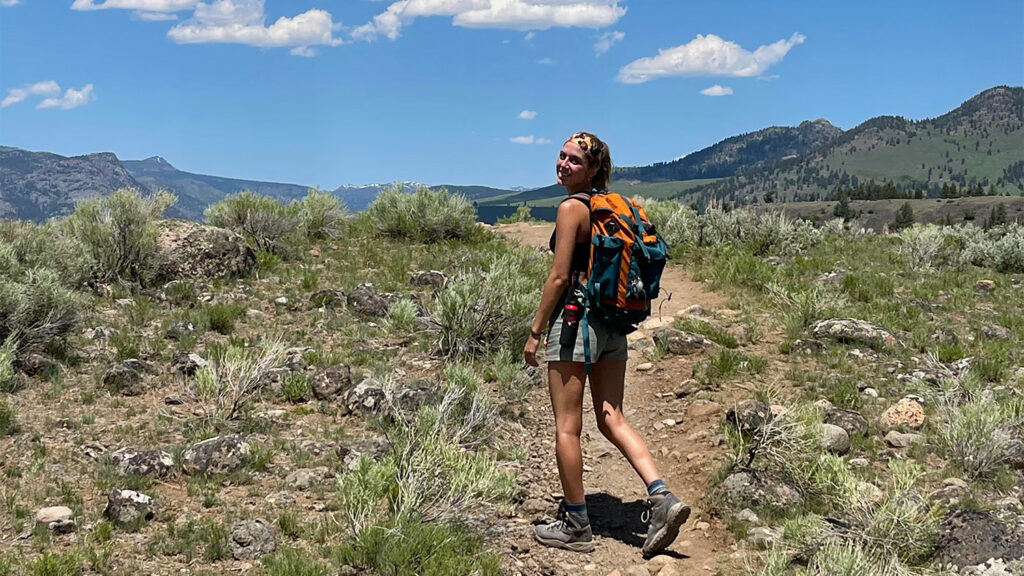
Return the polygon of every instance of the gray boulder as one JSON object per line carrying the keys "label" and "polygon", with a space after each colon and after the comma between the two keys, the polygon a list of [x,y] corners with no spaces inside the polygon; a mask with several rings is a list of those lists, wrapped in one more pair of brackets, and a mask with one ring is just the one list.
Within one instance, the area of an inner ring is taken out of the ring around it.
{"label": "gray boulder", "polygon": [[154,516],[152,497],[145,494],[130,490],[113,490],[108,496],[108,502],[103,514],[108,519],[119,526],[131,525],[141,520],[151,520]]}
{"label": "gray boulder", "polygon": [[656,345],[671,354],[678,355],[686,355],[695,353],[703,350],[707,348],[716,348],[720,346],[700,335],[682,331],[674,328],[661,328],[654,333],[653,338]]}
{"label": "gray boulder", "polygon": [[265,519],[237,521],[230,527],[231,549],[233,558],[237,560],[251,560],[259,558],[274,552],[276,548],[276,536],[273,528]]}
{"label": "gray boulder", "polygon": [[824,430],[824,436],[823,443],[826,450],[831,453],[841,456],[846,454],[850,451],[851,445],[849,434],[841,427],[831,424],[823,424]]}
{"label": "gray boulder", "polygon": [[239,469],[247,464],[250,447],[248,443],[237,436],[230,435],[211,438],[195,444],[186,449],[182,455],[182,463],[183,469],[187,474],[208,473],[228,473]]}
{"label": "gray boulder", "polygon": [[837,426],[844,430],[851,436],[856,435],[867,436],[869,432],[869,424],[866,418],[854,411],[831,407],[825,411],[824,420],[825,423]]}
{"label": "gray boulder", "polygon": [[378,318],[386,316],[390,306],[390,295],[384,295],[378,294],[372,284],[368,283],[358,285],[352,292],[347,295],[347,303],[350,308],[359,314],[365,316]]}
{"label": "gray boulder", "polygon": [[719,495],[730,508],[737,509],[756,507],[762,508],[766,507],[776,511],[784,511],[798,506],[803,503],[803,498],[798,489],[777,478],[751,471],[741,471],[728,475],[716,489]]}
{"label": "gray boulder", "polygon": [[876,346],[895,347],[899,345],[899,341],[894,334],[882,326],[861,320],[849,318],[834,318],[817,321],[810,327],[809,332],[814,338],[835,340],[843,342]]}
{"label": "gray boulder", "polygon": [[175,371],[187,376],[193,376],[199,369],[208,365],[207,361],[196,353],[188,352],[175,352],[172,357],[172,367]]}
{"label": "gray boulder", "polygon": [[366,378],[349,391],[346,397],[346,402],[349,408],[354,411],[373,412],[380,410],[386,401],[385,392],[381,384],[371,378]]}
{"label": "gray boulder", "polygon": [[50,507],[45,507],[37,511],[35,518],[35,522],[37,526],[61,534],[73,531],[76,525],[74,512],[69,508],[65,506],[54,506]]}
{"label": "gray boulder", "polygon": [[731,424],[744,434],[753,434],[759,431],[772,417],[772,413],[770,407],[763,403],[756,400],[745,400],[735,405],[728,410],[725,417],[727,422]]}
{"label": "gray boulder", "polygon": [[1010,526],[991,512],[973,509],[964,509],[954,512],[942,522],[936,542],[936,557],[942,564],[960,567],[976,565],[991,559],[1016,560],[1024,558],[1024,529],[1020,525]]}
{"label": "gray boulder", "polygon": [[156,281],[161,283],[176,279],[206,279],[239,277],[247,274],[256,267],[256,255],[240,235],[232,231],[184,220],[164,220],[159,223],[160,232],[157,243],[156,262]]}
{"label": "gray boulder", "polygon": [[314,396],[319,400],[333,401],[339,397],[347,394],[353,387],[350,368],[346,365],[342,364],[338,364],[330,367],[314,375],[311,381],[311,388]]}
{"label": "gray boulder", "polygon": [[137,396],[145,392],[144,375],[148,373],[155,373],[155,369],[148,363],[138,359],[128,359],[109,365],[103,377],[103,384],[113,391],[126,396]]}
{"label": "gray boulder", "polygon": [[442,272],[434,270],[418,271],[412,274],[410,278],[410,282],[413,286],[422,287],[442,288],[446,284],[448,279]]}
{"label": "gray boulder", "polygon": [[166,452],[158,450],[135,450],[131,448],[121,448],[113,453],[112,456],[116,463],[118,472],[123,475],[131,475],[159,478],[167,476],[173,468],[173,457]]}

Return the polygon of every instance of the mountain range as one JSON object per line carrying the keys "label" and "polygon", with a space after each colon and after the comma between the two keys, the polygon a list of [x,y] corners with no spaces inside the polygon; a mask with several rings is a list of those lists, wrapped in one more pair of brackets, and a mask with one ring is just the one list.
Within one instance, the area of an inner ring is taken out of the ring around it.
{"label": "mountain range", "polygon": [[[759,203],[771,197],[780,201],[829,199],[840,189],[882,185],[902,190],[921,189],[925,196],[937,196],[945,186],[972,187],[980,185],[1000,193],[1017,195],[1024,190],[1024,88],[999,86],[980,93],[948,113],[933,119],[914,121],[897,116],[879,116],[845,132],[824,119],[806,121],[795,127],[772,127],[731,137],[675,160],[636,167],[621,167],[614,169],[612,188],[633,195],[677,199],[704,204],[714,198],[741,204]],[[227,178],[180,171],[162,157],[122,161],[110,152],[71,157],[0,146],[0,218],[42,219],[69,214],[77,202],[129,186],[144,190],[168,189],[180,199],[167,215],[200,220],[205,207],[243,189],[289,201],[305,195],[309,186]],[[447,185],[450,191],[464,194],[492,216],[525,205],[552,207],[565,192],[556,185],[529,190]],[[363,210],[385,187],[394,186],[411,191],[423,185],[412,181],[360,186],[342,186],[333,191],[353,210]]]}

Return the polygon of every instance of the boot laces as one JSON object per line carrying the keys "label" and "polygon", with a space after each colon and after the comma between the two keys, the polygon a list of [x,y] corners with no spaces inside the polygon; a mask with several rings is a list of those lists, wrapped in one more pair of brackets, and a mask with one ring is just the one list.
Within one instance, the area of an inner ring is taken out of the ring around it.
{"label": "boot laces", "polygon": [[647,507],[641,514],[641,522],[646,523],[650,521],[651,515],[654,507],[654,503],[649,499],[645,502]]}

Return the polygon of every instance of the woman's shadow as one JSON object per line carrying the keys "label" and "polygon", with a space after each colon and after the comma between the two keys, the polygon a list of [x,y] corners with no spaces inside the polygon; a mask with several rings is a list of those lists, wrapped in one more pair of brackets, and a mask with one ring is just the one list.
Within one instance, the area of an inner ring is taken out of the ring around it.
{"label": "woman's shadow", "polygon": [[[603,492],[586,495],[586,501],[592,532],[601,536],[615,539],[638,549],[642,547],[646,538],[649,523],[643,520],[646,516],[648,506],[644,500],[625,502],[617,497]],[[685,555],[671,550],[665,550],[660,552],[681,560],[689,557]]]}

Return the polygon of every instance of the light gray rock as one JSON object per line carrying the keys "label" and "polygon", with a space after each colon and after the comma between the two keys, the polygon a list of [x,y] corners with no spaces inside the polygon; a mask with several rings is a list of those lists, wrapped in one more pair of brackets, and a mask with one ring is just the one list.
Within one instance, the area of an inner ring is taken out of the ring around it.
{"label": "light gray rock", "polygon": [[924,436],[920,434],[912,433],[903,433],[896,431],[891,431],[885,436],[885,440],[891,447],[898,448],[905,448],[911,445],[923,442]]}
{"label": "light gray rock", "polygon": [[145,494],[130,490],[114,490],[108,496],[108,502],[103,516],[119,526],[130,525],[141,520],[150,520],[154,517],[153,502],[151,497]]}
{"label": "light gray rock", "polygon": [[160,229],[155,257],[156,269],[156,281],[161,283],[180,278],[202,279],[223,278],[242,276],[250,272],[256,265],[256,256],[242,236],[232,231],[185,220],[161,220],[158,224]]}
{"label": "light gray rock", "polygon": [[900,343],[894,334],[882,326],[857,319],[847,318],[832,318],[815,322],[809,329],[810,334],[815,338],[822,339],[826,338],[843,342],[873,346],[897,347]]}
{"label": "light gray rock", "polygon": [[122,448],[111,454],[117,465],[118,472],[123,475],[132,475],[159,478],[167,476],[173,468],[174,463],[173,458],[169,453],[158,450],[137,450],[130,448]]}
{"label": "light gray rock", "polygon": [[182,455],[182,463],[183,469],[187,474],[208,473],[228,473],[241,468],[246,465],[250,448],[249,444],[237,436],[230,435],[211,438],[195,444],[186,449]]}
{"label": "light gray rock", "polygon": [[286,477],[285,481],[293,490],[308,490],[311,486],[322,483],[325,479],[329,477],[330,473],[328,467],[318,467],[314,468],[305,468],[296,470],[292,472]]}
{"label": "light gray rock", "polygon": [[231,526],[230,530],[232,557],[237,560],[251,560],[259,558],[274,552],[276,548],[276,536],[273,528],[270,523],[262,519],[238,521]]}
{"label": "light gray rock", "polygon": [[37,511],[35,517],[35,521],[37,526],[45,527],[55,533],[67,533],[73,531],[75,527],[75,514],[70,508],[63,506],[54,506],[50,507],[45,507]]}
{"label": "light gray rock", "polygon": [[828,423],[823,424],[824,430],[824,437],[823,441],[825,449],[829,452],[841,456],[846,454],[850,451],[851,445],[850,438],[846,430],[838,426]]}

